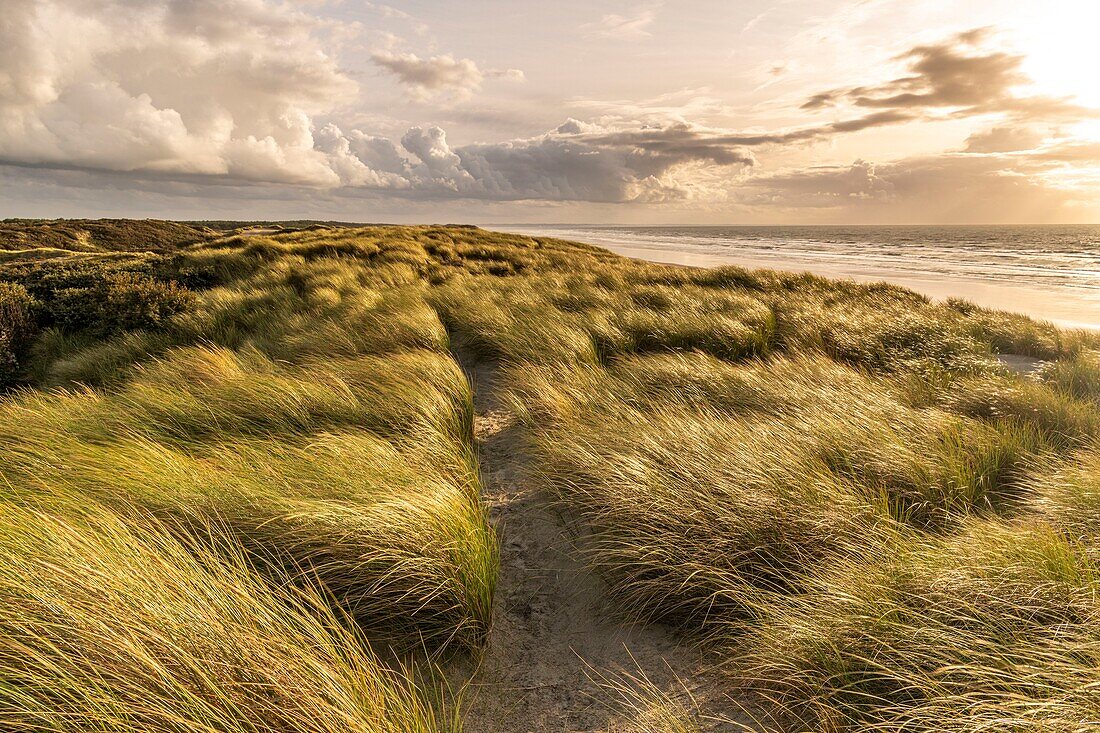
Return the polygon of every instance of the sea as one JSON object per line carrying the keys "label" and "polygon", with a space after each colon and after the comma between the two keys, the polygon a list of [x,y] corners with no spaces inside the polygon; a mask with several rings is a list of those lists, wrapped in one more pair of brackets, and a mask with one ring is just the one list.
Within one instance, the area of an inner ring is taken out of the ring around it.
{"label": "sea", "polygon": [[886,281],[906,286],[937,299],[960,297],[987,307],[1019,312],[1070,327],[1100,329],[1100,225],[1042,226],[824,226],[638,227],[559,225],[511,225],[492,228],[535,236],[549,236],[599,245],[623,255],[651,261],[705,267],[731,265],[820,274],[865,282]]}

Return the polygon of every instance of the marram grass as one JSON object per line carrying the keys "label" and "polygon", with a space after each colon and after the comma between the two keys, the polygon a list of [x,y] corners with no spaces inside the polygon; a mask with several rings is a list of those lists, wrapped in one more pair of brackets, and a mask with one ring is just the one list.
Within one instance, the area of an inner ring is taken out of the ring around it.
{"label": "marram grass", "polygon": [[400,669],[387,668],[371,651],[364,638],[328,607],[324,594],[277,577],[258,575],[232,537],[209,525],[207,534],[187,543],[147,513],[103,509],[84,499],[75,507],[57,499],[23,504],[5,500],[0,505],[0,715],[5,731],[103,731],[112,733],[304,731],[310,733],[431,733],[447,729],[444,713],[433,708]]}
{"label": "marram grass", "polygon": [[[250,238],[165,224],[155,253],[130,251],[120,224],[95,228],[109,252],[73,252],[69,230],[43,229],[41,251],[24,242],[0,266],[5,292],[28,292],[42,308],[19,310],[27,334],[4,356],[16,386],[0,403],[0,728],[13,731],[216,732],[448,731],[460,724],[437,661],[477,652],[488,637],[499,561],[497,541],[480,498],[471,386],[451,352],[500,368],[498,383],[518,420],[516,451],[529,481],[580,530],[579,550],[625,617],[674,625],[715,660],[733,698],[754,693],[763,728],[833,732],[1087,731],[1100,723],[1100,555],[1099,338],[957,301],[938,303],[902,288],[736,268],[697,270],[633,262],[585,245],[449,227],[312,228]],[[649,686],[643,675],[619,691],[631,730],[697,730],[707,718],[694,701]],[[123,284],[125,313],[104,312],[102,282]],[[1005,354],[1041,361],[1034,374],[1015,374],[997,358]]]}

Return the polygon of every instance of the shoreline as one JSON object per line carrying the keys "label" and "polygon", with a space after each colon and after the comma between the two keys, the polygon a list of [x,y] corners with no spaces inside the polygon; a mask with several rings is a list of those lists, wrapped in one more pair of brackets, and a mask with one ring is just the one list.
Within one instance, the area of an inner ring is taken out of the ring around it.
{"label": "shoreline", "polygon": [[[792,272],[806,272],[829,278],[853,280],[866,283],[884,281],[911,289],[938,301],[954,297],[964,299],[983,307],[1013,312],[1048,321],[1067,329],[1100,330],[1100,293],[1085,289],[1047,288],[960,276],[954,277],[937,273],[927,273],[923,276],[897,272],[887,268],[863,265],[855,261],[842,266],[809,258],[787,257],[762,258],[738,253],[723,254],[693,250],[687,247],[647,246],[622,242],[589,235],[583,241],[624,256],[657,263],[706,268],[732,265],[755,269],[767,269]],[[563,237],[551,229],[514,227],[500,230],[530,236]]]}

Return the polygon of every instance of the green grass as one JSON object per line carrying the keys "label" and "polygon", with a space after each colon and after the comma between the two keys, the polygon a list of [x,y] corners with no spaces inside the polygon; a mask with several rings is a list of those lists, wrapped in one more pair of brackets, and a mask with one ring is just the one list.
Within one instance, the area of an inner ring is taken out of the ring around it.
{"label": "green grass", "polygon": [[746,647],[744,674],[763,683],[792,704],[794,711],[826,730],[906,731],[911,730],[1087,730],[1100,713],[1094,690],[1100,679],[1100,638],[1096,634],[1098,570],[1080,546],[1043,522],[1000,523],[976,520],[951,537],[909,536],[890,548],[822,568],[806,593],[770,604],[760,621],[739,638]]}
{"label": "green grass", "polygon": [[44,221],[40,220],[8,219],[0,221],[0,251],[31,250],[41,248],[59,249],[73,252],[136,251],[168,251],[211,238],[216,232],[205,227],[176,222],[153,220],[83,220],[79,219]]}
{"label": "green grass", "polygon": [[567,512],[577,515],[592,529],[590,558],[626,606],[641,617],[704,625],[756,612],[757,592],[799,593],[809,573],[824,562],[870,550],[908,528],[940,533],[968,515],[1010,513],[1019,501],[1018,481],[1042,443],[1036,431],[1014,421],[996,426],[933,408],[919,410],[903,405],[898,391],[889,383],[819,357],[732,365],[702,354],[638,357],[617,361],[607,369],[516,369],[513,402],[528,429],[535,473]]}
{"label": "green grass", "polygon": [[[497,540],[480,497],[471,386],[450,351],[498,365],[507,403],[515,413],[528,480],[577,528],[584,559],[606,582],[618,614],[646,623],[671,623],[718,661],[732,693],[759,692],[778,731],[1077,731],[1100,718],[1100,521],[1100,338],[957,301],[938,303],[901,288],[735,268],[697,270],[633,262],[585,245],[457,227],[289,226],[272,235],[242,236],[233,222],[212,227],[143,223],[6,222],[0,234],[0,348],[9,389],[0,406],[0,718],[15,731],[445,731],[460,725],[438,665],[458,654],[476,657],[488,636],[499,562]],[[633,730],[696,730],[704,717],[693,702],[648,685],[644,675],[616,688]],[[1047,362],[1035,376],[1013,374],[996,355],[1027,355]]]}
{"label": "green grass", "polygon": [[[1097,617],[1094,537],[1091,470],[1080,452],[1097,438],[1095,337],[957,302],[938,304],[899,288],[726,268],[704,272],[631,263],[586,261],[570,271],[474,282],[453,278],[433,296],[450,334],[482,359],[504,362],[511,405],[521,420],[531,476],[564,514],[583,528],[581,547],[590,566],[605,579],[620,612],[641,621],[673,623],[728,660],[732,689],[757,688],[784,730],[1081,730],[1097,717],[1091,690],[1097,680],[1092,628]],[[1000,365],[999,353],[1047,359],[1039,378],[1017,376]]]}
{"label": "green grass", "polygon": [[[0,670],[0,708],[26,730],[286,730],[436,731],[457,726],[453,711],[441,705],[434,655],[476,653],[486,638],[498,566],[496,539],[481,503],[472,443],[472,398],[466,378],[448,353],[448,335],[424,296],[423,276],[400,242],[374,261],[327,248],[329,243],[295,245],[248,241],[238,248],[202,247],[183,253],[175,266],[214,274],[185,307],[159,321],[148,317],[107,330],[93,311],[89,324],[51,320],[29,349],[21,387],[0,402],[0,496],[8,507],[0,550],[13,577]],[[115,259],[98,266],[81,260],[46,277],[21,263],[7,275],[41,285],[47,305],[71,290],[75,277],[95,283],[114,276]],[[34,530],[71,543],[53,547],[21,532]],[[33,649],[36,662],[25,679],[19,649]],[[112,595],[97,607],[94,582]],[[71,579],[85,571],[84,586]],[[102,628],[117,623],[113,637]]]}
{"label": "green grass", "polygon": [[232,536],[211,525],[203,536],[182,543],[178,533],[149,515],[108,510],[78,496],[75,507],[62,498],[39,498],[23,503],[6,498],[0,505],[0,717],[9,731],[103,731],[119,733],[195,731],[430,732],[445,729],[444,712],[433,709],[402,672],[387,668],[370,649],[365,639],[327,605],[325,595],[315,588],[296,588],[283,579],[256,573]]}

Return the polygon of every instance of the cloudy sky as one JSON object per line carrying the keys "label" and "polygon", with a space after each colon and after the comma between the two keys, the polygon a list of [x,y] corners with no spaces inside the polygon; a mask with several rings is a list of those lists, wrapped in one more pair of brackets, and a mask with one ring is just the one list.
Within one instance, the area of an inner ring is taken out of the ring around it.
{"label": "cloudy sky", "polygon": [[1100,4],[1092,0],[648,0],[621,2],[606,0],[390,0],[4,0],[0,21],[0,216],[150,216],[180,218],[309,218],[405,222],[691,224],[817,223],[1100,222],[1100,43]]}

